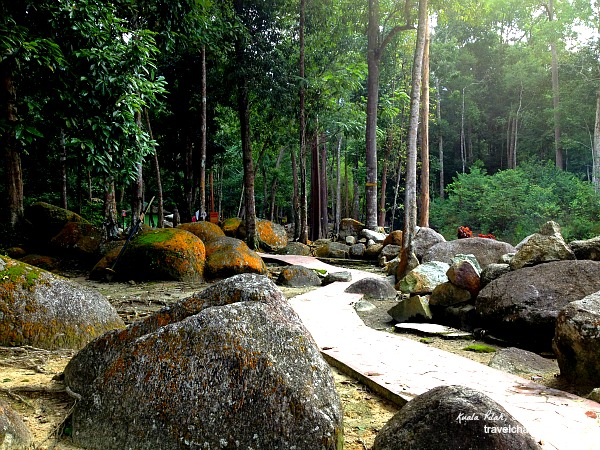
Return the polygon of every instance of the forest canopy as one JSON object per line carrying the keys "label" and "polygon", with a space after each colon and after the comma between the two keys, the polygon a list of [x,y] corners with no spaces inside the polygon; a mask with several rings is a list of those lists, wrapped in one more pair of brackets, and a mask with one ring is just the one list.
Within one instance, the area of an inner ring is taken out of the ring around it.
{"label": "forest canopy", "polygon": [[[586,0],[483,0],[453,1],[331,0],[177,0],[24,0],[0,2],[0,149],[3,155],[1,213],[7,235],[17,234],[27,205],[41,200],[82,213],[116,238],[121,210],[136,218],[147,199],[156,195],[160,213],[178,211],[184,222],[197,212],[218,212],[221,218],[244,216],[252,229],[255,216],[289,224],[296,240],[314,239],[335,233],[340,217],[353,217],[372,227],[403,228],[411,196],[419,196],[417,207],[421,225],[430,225],[450,237],[461,224],[515,243],[547,220],[557,220],[570,239],[598,236],[600,157],[600,4]],[[420,106],[420,117],[413,117],[415,102]],[[418,150],[416,170],[409,163]],[[414,169],[419,185],[412,193]]]}

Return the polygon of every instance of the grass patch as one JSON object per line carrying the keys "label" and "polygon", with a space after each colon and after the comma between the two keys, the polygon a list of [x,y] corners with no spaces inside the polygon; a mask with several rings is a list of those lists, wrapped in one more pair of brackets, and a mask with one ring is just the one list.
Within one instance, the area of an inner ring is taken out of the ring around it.
{"label": "grass patch", "polygon": [[470,351],[478,353],[492,353],[496,351],[497,350],[493,347],[487,345],[479,344],[472,344],[462,349],[468,351]]}
{"label": "grass patch", "polygon": [[420,339],[419,338],[419,342],[426,344],[430,344],[433,343],[433,340],[434,339],[425,337]]}

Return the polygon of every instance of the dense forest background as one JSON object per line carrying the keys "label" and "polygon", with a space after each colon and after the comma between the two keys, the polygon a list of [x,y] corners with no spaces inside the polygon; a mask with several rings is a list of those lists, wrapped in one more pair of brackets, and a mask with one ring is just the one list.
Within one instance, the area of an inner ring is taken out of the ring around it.
{"label": "dense forest background", "polygon": [[[600,3],[587,0],[441,0],[437,1],[345,0],[173,0],[0,0],[0,149],[3,154],[1,208],[5,239],[17,239],[27,204],[44,201],[79,212],[116,236],[122,210],[135,217],[149,198],[156,195],[158,206],[188,222],[195,211],[219,211],[220,217],[245,216],[252,232],[254,216],[290,224],[296,240],[327,236],[343,217],[353,217],[372,226],[403,229],[411,196],[415,197],[420,220],[452,238],[460,225],[515,243],[550,219],[560,222],[567,240],[600,235]],[[412,192],[411,143],[417,137],[418,156],[416,168],[417,192]],[[420,108],[418,133],[413,132],[415,101]]]}

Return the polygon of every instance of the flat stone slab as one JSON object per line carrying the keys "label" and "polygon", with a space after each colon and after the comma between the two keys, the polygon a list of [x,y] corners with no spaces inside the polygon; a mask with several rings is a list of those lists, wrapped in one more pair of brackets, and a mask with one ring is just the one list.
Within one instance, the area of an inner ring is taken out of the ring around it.
{"label": "flat stone slab", "polygon": [[[542,448],[566,450],[596,450],[600,441],[600,404],[562,391],[551,389],[520,377],[497,370],[460,356],[440,350],[395,334],[375,330],[366,326],[354,311],[353,304],[360,300],[361,295],[344,293],[348,283],[335,283],[292,298],[290,302],[316,341],[328,362],[354,377],[380,395],[400,405],[435,387],[443,385],[463,385],[481,391],[499,403],[524,425],[532,436],[543,443]],[[292,264],[301,264],[330,271],[338,269],[310,257],[302,260],[295,255]],[[353,280],[374,274],[352,270]]]}
{"label": "flat stone slab", "polygon": [[473,338],[473,334],[471,333],[443,325],[431,323],[399,323],[395,325],[395,329],[397,332],[414,333],[441,337],[447,339],[468,339]]}

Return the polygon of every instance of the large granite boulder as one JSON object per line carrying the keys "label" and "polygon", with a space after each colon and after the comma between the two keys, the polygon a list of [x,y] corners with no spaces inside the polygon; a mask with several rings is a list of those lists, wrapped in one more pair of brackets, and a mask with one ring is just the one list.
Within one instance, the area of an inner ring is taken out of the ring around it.
{"label": "large granite boulder", "polygon": [[[202,281],[206,256],[205,246],[201,239],[189,232],[178,228],[164,228],[160,229],[144,229],[131,240],[115,267],[114,280],[155,280]],[[90,275],[91,279],[103,279],[107,268],[111,268],[120,250],[113,249],[95,266]]]}
{"label": "large granite boulder", "polygon": [[363,294],[365,299],[382,300],[386,300],[395,299],[398,293],[388,281],[382,278],[368,277],[359,280],[353,283],[344,290],[349,293]]}
{"label": "large granite boulder", "polygon": [[598,261],[600,260],[600,237],[596,237],[586,240],[578,240],[570,242],[569,246],[575,255],[577,259],[586,259]]}
{"label": "large granite boulder", "polygon": [[91,224],[83,222],[68,222],[50,241],[50,246],[53,253],[58,255],[63,258],[76,259],[85,263],[96,263],[101,256],[101,245],[105,242],[104,231],[97,227]]}
{"label": "large granite boulder", "polygon": [[431,306],[438,307],[447,307],[452,306],[466,302],[472,299],[472,295],[469,291],[458,286],[450,282],[446,282],[440,284],[435,287],[430,296],[429,302]]}
{"label": "large granite boulder", "polygon": [[197,222],[192,222],[179,224],[177,228],[179,228],[189,232],[195,235],[202,240],[205,244],[215,238],[225,236],[225,232],[218,225],[208,221],[201,221]]}
{"label": "large granite boulder", "polygon": [[[462,386],[440,386],[426,392],[410,401],[386,423],[375,439],[373,450],[437,450],[441,448],[449,450],[475,449],[479,450],[520,449],[537,450],[541,448],[527,431],[524,426],[499,404],[481,392]],[[506,426],[511,432],[502,432]]]}
{"label": "large granite boulder", "polygon": [[414,239],[415,254],[419,261],[427,262],[423,260],[424,256],[429,250],[433,246],[440,243],[446,242],[446,240],[441,234],[430,228],[426,227],[418,227],[417,232]]}
{"label": "large granite boulder", "polygon": [[283,268],[280,273],[277,279],[277,284],[282,286],[295,287],[321,286],[321,281],[318,275],[312,270],[300,265],[291,265]]}
{"label": "large granite boulder", "polygon": [[397,283],[396,288],[404,293],[417,294],[430,294],[438,285],[448,281],[446,273],[450,266],[443,262],[433,261],[418,265]]}
{"label": "large granite boulder", "polygon": [[248,247],[244,241],[235,238],[224,236],[212,240],[206,246],[206,265],[205,269],[206,277],[212,279],[225,278],[236,274],[247,273],[266,274],[268,270],[265,263],[259,255]]}
{"label": "large granite boulder", "polygon": [[90,223],[79,215],[71,211],[43,202],[36,202],[29,206],[25,209],[26,231],[33,242],[37,245],[43,245],[49,243],[52,237],[58,234],[65,226],[69,222]]}
{"label": "large granite boulder", "polygon": [[75,356],[65,369],[65,384],[81,397],[73,412],[73,441],[91,449],[114,449],[167,450],[196,448],[249,448],[314,450],[341,450],[343,443],[341,406],[329,368],[311,336],[275,285],[267,277],[245,274],[228,279],[145,320],[141,326],[131,325],[126,331],[99,338]]}
{"label": "large granite boulder", "polygon": [[475,237],[476,238],[468,238],[460,239],[439,243],[431,247],[423,257],[423,262],[436,261],[446,262],[451,265],[453,256],[459,254],[474,254],[482,269],[488,265],[493,263],[497,263],[504,254],[515,252],[515,248],[511,245],[504,242],[491,239]]}
{"label": "large granite boulder", "polygon": [[237,217],[232,217],[234,218],[229,218],[224,220],[221,225],[222,230],[224,231],[225,235],[230,237],[234,237],[238,236],[238,229],[242,226],[243,220]]}
{"label": "large granite boulder", "polygon": [[548,221],[540,230],[540,232],[532,235],[526,240],[518,250],[510,262],[510,266],[512,270],[516,270],[526,266],[530,266],[551,261],[570,260],[576,259],[575,255],[571,249],[566,243],[561,235],[560,226],[552,221]]}
{"label": "large granite boulder", "polygon": [[93,339],[110,330],[124,327],[124,323],[112,305],[100,294],[96,291],[40,269],[12,259],[0,256],[0,345],[9,346],[20,346],[27,345],[47,349],[80,349]]}
{"label": "large granite boulder", "polygon": [[545,358],[535,353],[515,347],[510,347],[497,350],[494,354],[488,365],[499,370],[528,378],[532,375],[551,375],[556,374],[558,370],[558,366],[555,360]]}
{"label": "large granite boulder", "polygon": [[25,450],[33,447],[33,437],[30,431],[25,424],[19,414],[0,398],[0,448],[4,450]]}
{"label": "large granite boulder", "polygon": [[560,373],[571,382],[576,382],[580,385],[587,385],[595,387],[600,387],[600,292],[596,292],[579,300],[568,303],[559,313],[557,320],[553,346],[560,369]]}
{"label": "large granite boulder", "polygon": [[272,221],[261,219],[256,219],[256,234],[260,248],[269,251],[276,252],[285,248],[288,242],[287,232],[283,226]]}
{"label": "large granite boulder", "polygon": [[290,242],[283,248],[276,252],[277,254],[290,255],[311,256],[311,251],[310,246],[299,242]]}
{"label": "large granite boulder", "polygon": [[480,289],[480,276],[481,270],[476,260],[470,258],[466,255],[460,255],[461,257],[456,256],[453,263],[446,273],[449,281],[458,287],[466,290],[470,292],[473,298],[476,297]]}
{"label": "large granite boulder", "polygon": [[338,242],[333,242],[324,240],[317,247],[315,251],[315,256],[325,258],[330,258],[341,259],[348,258],[349,252],[349,247],[345,244]]}
{"label": "large granite boulder", "polygon": [[348,218],[342,218],[340,223],[339,232],[339,239],[345,240],[346,236],[359,236],[361,232],[365,227],[364,223],[362,223],[354,219]]}
{"label": "large granite boulder", "polygon": [[490,264],[485,267],[481,272],[480,279],[480,288],[484,287],[492,281],[507,273],[511,271],[509,263],[499,263],[497,264]]}
{"label": "large granite boulder", "polygon": [[577,300],[600,290],[600,262],[590,261],[555,261],[506,273],[493,281],[480,291],[475,303],[477,312],[481,320],[481,326],[494,335],[530,350],[549,350],[554,334],[558,312],[570,302]]}

